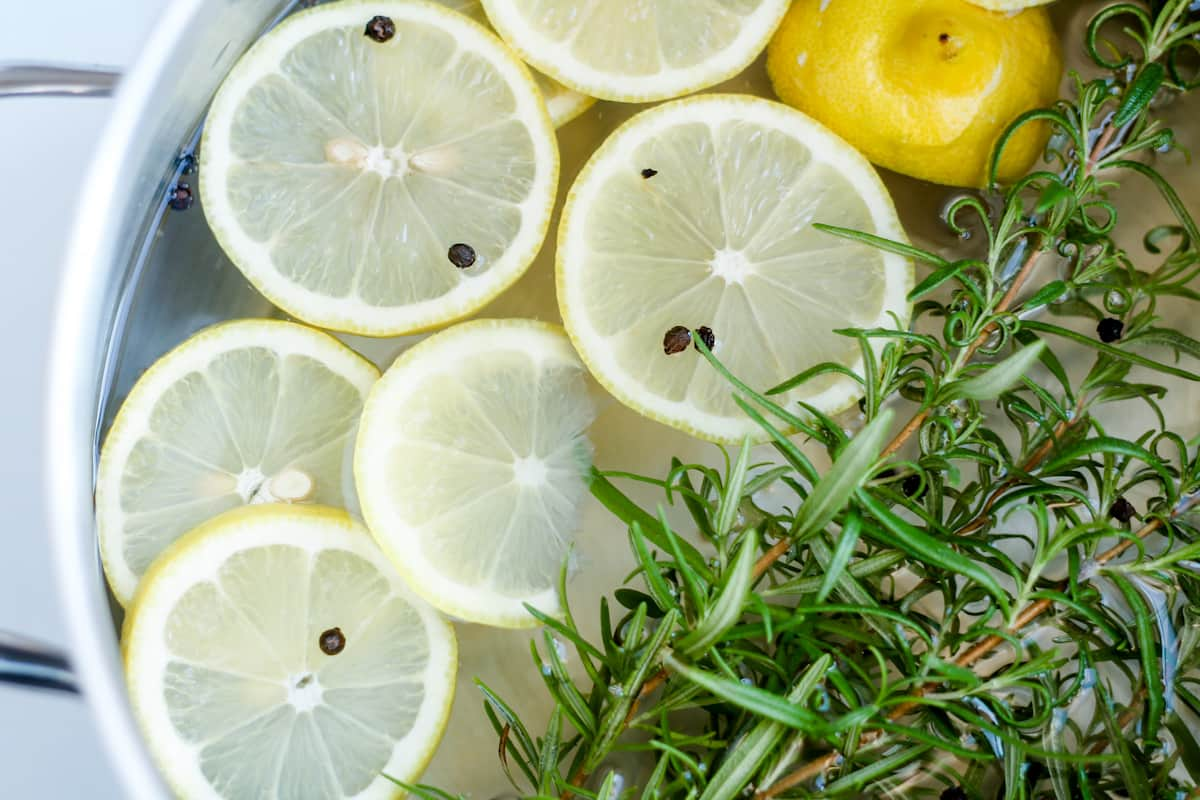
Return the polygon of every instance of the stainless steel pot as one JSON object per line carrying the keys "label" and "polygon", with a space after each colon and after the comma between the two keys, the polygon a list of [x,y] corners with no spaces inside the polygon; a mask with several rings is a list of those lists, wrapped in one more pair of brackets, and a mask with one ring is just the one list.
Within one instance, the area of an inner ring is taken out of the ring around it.
{"label": "stainless steel pot", "polygon": [[[95,715],[98,729],[129,796],[140,799],[169,797],[142,741],[126,699],[116,631],[122,615],[108,595],[97,551],[92,493],[100,438],[126,389],[155,358],[199,328],[225,318],[277,314],[226,260],[209,234],[199,209],[177,213],[168,206],[169,193],[188,177],[203,115],[222,78],[253,40],[295,5],[310,5],[320,0],[171,0],[133,68],[121,80],[107,129],[98,145],[66,259],[55,322],[50,363],[46,481],[55,563],[67,622],[74,674],[63,656],[24,640],[0,635],[0,679],[83,693]],[[474,675],[498,676],[507,692],[536,704],[545,694],[528,668],[528,638],[465,626],[459,632],[462,665],[446,763],[431,766],[430,781],[486,797],[501,784],[495,768],[467,778],[457,753],[494,753],[495,742],[472,696]],[[691,462],[713,458],[709,448],[639,418],[614,403],[602,412],[594,433],[598,459],[606,466],[659,471],[658,457],[672,452]],[[609,554],[625,536],[604,511],[587,511],[583,549],[591,548],[591,561],[572,587],[573,602],[590,610],[599,594],[620,582],[627,565]],[[930,248],[954,248],[958,242],[936,220],[947,191],[894,175],[885,175],[912,239]],[[105,71],[0,68],[0,94],[97,94],[111,90],[115,76]],[[601,103],[560,137],[564,188],[602,138],[641,107]],[[553,316],[552,244],[520,285],[487,310],[492,316]],[[1124,194],[1122,204],[1139,223],[1165,219],[1166,211],[1152,193]],[[1078,41],[1082,22],[1097,3],[1089,1],[1054,6],[1067,37]],[[1190,148],[1200,147],[1196,97],[1172,114]],[[719,89],[767,94],[761,62]],[[354,344],[383,363],[404,344],[359,342]],[[1185,203],[1200,202],[1200,182],[1194,174],[1185,187]],[[1180,394],[1180,413],[1194,414],[1194,394]]]}

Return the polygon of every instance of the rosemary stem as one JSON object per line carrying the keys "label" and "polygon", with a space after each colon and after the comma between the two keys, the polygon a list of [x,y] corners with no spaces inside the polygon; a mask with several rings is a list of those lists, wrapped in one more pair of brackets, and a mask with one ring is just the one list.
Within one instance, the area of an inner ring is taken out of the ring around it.
{"label": "rosemary stem", "polygon": [[644,698],[664,683],[668,676],[667,668],[663,668],[649,678],[643,685],[630,707],[629,711],[625,718],[624,723],[627,727],[636,716],[641,702]]}
{"label": "rosemary stem", "polygon": [[881,454],[881,458],[886,458],[891,456],[898,452],[912,435],[917,432],[928,416],[929,409],[922,409],[912,417],[904,427],[883,450]]}
{"label": "rosemary stem", "polygon": [[[627,728],[635,718],[642,700],[665,682],[668,677],[667,668],[662,668],[645,681],[635,697],[623,722],[623,726]],[[567,787],[560,796],[560,800],[567,800],[574,795],[573,789],[581,786],[588,776],[586,770],[581,766],[570,779]]]}
{"label": "rosemary stem", "polygon": [[[1008,288],[995,308],[997,314],[1006,312],[1014,305],[1021,290],[1039,259],[1046,250],[1045,241],[1039,241],[1013,278]],[[896,454],[921,427],[929,415],[930,409],[921,409],[914,414],[904,426],[881,452],[881,459],[886,459]],[[1089,153],[1085,174],[1092,174],[1102,155],[1117,134],[1117,128],[1111,124],[1106,125]],[[754,567],[754,575],[756,579],[762,575],[790,549],[791,542],[785,538],[777,542],[759,558]],[[962,353],[958,359],[959,367],[970,361],[997,328],[994,321],[984,327],[980,333]],[[1039,459],[1044,457],[1053,446],[1054,439],[1050,439],[1043,446],[1046,450]]]}
{"label": "rosemary stem", "polygon": [[[1146,696],[1146,686],[1141,686],[1130,699],[1129,704],[1117,719],[1117,729],[1122,730],[1136,719]],[[1090,754],[1097,755],[1103,753],[1110,743],[1102,739],[1090,747]]]}
{"label": "rosemary stem", "polygon": [[581,766],[570,778],[566,787],[560,796],[560,800],[569,800],[574,794],[574,789],[580,787],[587,778],[588,774],[585,769]]}
{"label": "rosemary stem", "polygon": [[[1086,398],[1080,396],[1071,418],[1062,420],[1057,424],[1052,432],[1021,466],[1022,471],[1028,473],[1037,468],[1051,452],[1070,427],[1082,420],[1086,406]],[[956,535],[966,535],[982,528],[989,520],[991,511],[1007,491],[1018,484],[1018,479],[1010,477],[991,493],[978,514],[956,532]]]}
{"label": "rosemary stem", "polygon": [[1092,149],[1087,162],[1086,174],[1092,174],[1095,170],[1096,166],[1116,134],[1117,130],[1115,126],[1108,124],[1096,141]]}
{"label": "rosemary stem", "polygon": [[[1040,247],[1034,249],[1014,278],[1008,290],[997,306],[996,311],[1000,313],[1008,310],[1015,301],[1018,293],[1044,250]],[[911,417],[907,423],[881,452],[881,460],[894,456],[920,428],[930,413],[929,409],[921,409]],[[784,538],[778,541],[759,558],[754,567],[754,575],[756,579],[762,576],[780,558],[787,552],[791,545],[791,540]],[[979,335],[966,349],[960,361],[968,362],[996,328],[994,321],[984,328]],[[1038,458],[1039,462],[1053,445],[1053,440],[1049,440],[1043,445],[1047,450]],[[1010,487],[1010,482],[999,491]]]}
{"label": "rosemary stem", "polygon": [[[787,774],[765,790],[756,794],[756,800],[768,800],[795,786],[820,774],[837,763],[841,757],[838,752],[834,751]],[[992,634],[971,647],[954,659],[957,666],[969,668],[1008,640],[999,634]],[[1098,564],[1103,565],[1113,560],[1139,540],[1144,539],[1161,528],[1164,523],[1163,518],[1155,518],[1142,527],[1131,537],[1125,539],[1096,558]],[[1006,631],[1008,636],[1015,636],[1025,627],[1040,617],[1054,605],[1051,600],[1041,599],[1025,607]],[[1187,497],[1176,506],[1167,517],[1168,521],[1176,519],[1193,508],[1200,500],[1199,493]],[[896,707],[888,716],[889,721],[895,721],[917,709],[919,705],[914,699]],[[860,748],[872,743],[883,734],[877,730],[864,733],[858,742]],[[914,694],[919,697],[928,691],[929,685],[914,688]],[[1060,592],[1068,587],[1068,582],[1062,582],[1057,587]]]}
{"label": "rosemary stem", "polygon": [[[995,314],[1004,313],[1013,307],[1020,292],[1040,257],[1047,250],[1045,240],[1040,240],[1017,272],[995,309]],[[921,409],[882,451],[882,457],[889,457],[899,451],[912,435],[917,432],[929,413],[929,409]],[[1117,133],[1117,128],[1111,124],[1106,124],[1089,153],[1085,174],[1090,176],[1094,172],[1099,160]],[[960,367],[969,361],[986,342],[997,327],[994,321],[984,327],[980,333],[965,350],[958,360]]]}

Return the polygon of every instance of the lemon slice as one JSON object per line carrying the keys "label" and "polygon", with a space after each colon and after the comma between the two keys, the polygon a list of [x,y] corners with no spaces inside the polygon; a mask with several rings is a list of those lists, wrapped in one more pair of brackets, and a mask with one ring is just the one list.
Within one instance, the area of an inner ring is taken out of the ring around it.
{"label": "lemon slice", "polygon": [[364,516],[373,535],[414,590],[442,611],[467,620],[504,627],[534,626],[525,602],[552,615],[560,605],[555,587],[577,524],[592,452],[584,433],[594,415],[582,367],[561,328],[525,320],[485,320],[462,324],[431,337],[402,355],[372,390],[365,409],[355,455],[355,475]]}
{"label": "lemon slice", "polygon": [[209,224],[228,256],[270,300],[297,318],[328,328],[372,336],[396,335],[431,328],[472,313],[513,283],[528,267],[545,238],[555,197],[559,163],[553,126],[529,71],[495,36],[465,17],[429,3],[352,1],[318,6],[295,15],[259,40],[236,65],[216,95],[205,126],[200,169],[201,197]]}
{"label": "lemon slice", "polygon": [[574,90],[597,98],[629,102],[645,102],[677,97],[718,83],[742,71],[763,50],[791,0],[505,0],[481,0],[494,27],[527,62]]}
{"label": "lemon slice", "polygon": [[445,727],[452,700],[456,668],[456,644],[452,629],[436,612],[408,592],[363,527],[344,513],[325,508],[275,505],[240,509],[208,522],[176,543],[150,570],[127,617],[122,645],[132,706],[157,764],[179,797],[191,800],[259,798],[394,798],[399,790],[384,775],[411,782],[425,768]]}
{"label": "lemon slice", "polygon": [[[570,191],[559,233],[557,276],[560,309],[572,341],[594,375],[621,401],[647,416],[706,439],[725,443],[764,434],[736,405],[730,387],[694,348],[694,337],[710,339],[715,355],[752,388],[766,390],[821,362],[831,361],[857,371],[862,367],[857,340],[833,333],[838,328],[907,325],[912,269],[906,259],[820,232],[812,223],[828,223],[898,240],[905,239],[889,195],[869,163],[847,144],[803,114],[777,103],[742,96],[706,95],[656,107],[633,118],[609,138],[593,156]],[[841,410],[858,396],[858,383],[843,375],[824,375],[776,399],[785,403],[806,402],[827,413]]]}
{"label": "lemon slice", "polygon": [[[560,83],[539,72],[534,71],[533,77],[542,94],[555,127],[560,128],[576,118],[596,102],[595,98],[573,91]],[[433,0],[447,7],[464,14],[485,25],[489,24],[481,4],[481,0]]]}
{"label": "lemon slice", "polygon": [[105,441],[99,463],[96,498],[100,550],[111,589],[121,605],[127,605],[143,573],[168,545],[193,527],[225,511],[244,504],[308,501],[342,507],[353,493],[350,483],[350,450],[365,397],[379,375],[375,367],[330,336],[296,324],[269,320],[246,320],[221,324],[200,332],[157,361],[136,383],[119,411]]}

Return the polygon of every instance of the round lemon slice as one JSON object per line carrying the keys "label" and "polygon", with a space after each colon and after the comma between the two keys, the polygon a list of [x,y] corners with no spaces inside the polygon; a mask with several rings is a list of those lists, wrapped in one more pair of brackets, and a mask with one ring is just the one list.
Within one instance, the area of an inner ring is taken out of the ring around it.
{"label": "round lemon slice", "polygon": [[127,605],[143,573],[167,546],[196,525],[236,506],[269,502],[312,502],[341,507],[354,495],[350,477],[351,449],[364,400],[379,374],[375,367],[329,335],[296,324],[269,320],[245,320],[221,324],[201,331],[157,361],[136,383],[119,411],[103,445],[97,477],[96,504],[100,550],[111,590],[122,605]]}
{"label": "round lemon slice", "polygon": [[456,668],[456,644],[452,629],[437,613],[409,593],[363,527],[344,513],[327,508],[274,505],[235,510],[205,524],[177,542],[150,570],[127,617],[122,644],[131,703],[157,764],[179,797],[189,800],[240,800],[244,798],[394,798],[400,793],[390,778],[412,782],[425,767],[442,735],[451,705]]}
{"label": "round lemon slice", "polygon": [[[709,95],[658,106],[633,118],[609,138],[594,155],[569,193],[559,233],[557,276],[560,308],[572,342],[594,375],[621,401],[647,416],[711,441],[728,442],[765,435],[735,404],[730,386],[693,346],[700,337],[736,376],[757,390],[767,390],[817,364],[830,361],[855,371],[863,368],[857,340],[834,333],[840,328],[906,326],[910,313],[911,266],[905,259],[819,231],[813,223],[826,223],[897,240],[905,238],[887,191],[868,162],[847,144],[803,114],[777,103],[741,96]],[[858,383],[842,374],[825,374],[775,399],[789,405],[801,400],[829,414],[847,407],[859,395]]]}
{"label": "round lemon slice", "polygon": [[559,164],[553,126],[530,72],[494,35],[465,17],[429,3],[348,1],[319,6],[295,15],[259,40],[236,65],[218,92],[207,119],[201,152],[200,187],[206,218],[226,253],[267,298],[294,316],[320,326],[364,335],[389,336],[429,329],[472,313],[513,283],[529,266],[545,238],[555,197]]}
{"label": "round lemon slice", "polygon": [[592,453],[584,432],[594,416],[583,369],[561,328],[526,320],[485,320],[463,324],[431,337],[402,355],[374,388],[365,407],[355,458],[355,475],[364,516],[373,535],[415,591],[444,612],[466,620],[504,627],[535,626],[525,603],[552,614],[560,607],[556,585],[578,522]]}
{"label": "round lemon slice", "polygon": [[494,27],[526,61],[573,90],[597,98],[627,102],[647,102],[676,97],[714,85],[740,72],[762,51],[789,5],[789,0],[590,0],[481,0]]}
{"label": "round lemon slice", "polygon": [[[534,71],[533,77],[542,94],[555,127],[560,128],[573,120],[589,108],[596,102],[595,98],[573,91],[560,83],[539,72]],[[434,0],[487,26],[488,21],[480,0]]]}

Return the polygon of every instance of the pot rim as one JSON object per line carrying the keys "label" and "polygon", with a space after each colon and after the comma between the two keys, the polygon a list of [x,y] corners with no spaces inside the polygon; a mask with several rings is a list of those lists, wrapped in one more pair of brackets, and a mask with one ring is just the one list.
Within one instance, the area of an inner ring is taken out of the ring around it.
{"label": "pot rim", "polygon": [[119,240],[130,233],[116,228],[122,224],[123,202],[96,203],[96,198],[121,198],[136,171],[133,146],[151,112],[152,99],[190,25],[200,12],[206,0],[172,0],[151,29],[140,53],[119,84],[110,115],[93,156],[84,184],[89,189],[77,207],[61,275],[53,318],[46,395],[44,488],[58,591],[65,618],[71,658],[81,690],[93,716],[102,743],[124,789],[136,800],[158,800],[169,796],[141,736],[127,698],[120,655],[103,578],[99,571],[93,507],[95,428],[99,403],[98,386],[108,335],[109,310],[100,307],[107,288],[119,284],[127,264],[116,262]]}

